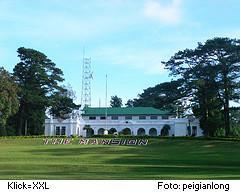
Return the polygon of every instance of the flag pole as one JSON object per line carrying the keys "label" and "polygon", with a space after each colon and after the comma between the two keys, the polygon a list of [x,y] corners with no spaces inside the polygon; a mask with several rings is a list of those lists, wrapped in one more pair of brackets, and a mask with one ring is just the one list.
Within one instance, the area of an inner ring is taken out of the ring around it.
{"label": "flag pole", "polygon": [[105,102],[105,131],[107,131],[107,73],[106,75],[106,89]]}

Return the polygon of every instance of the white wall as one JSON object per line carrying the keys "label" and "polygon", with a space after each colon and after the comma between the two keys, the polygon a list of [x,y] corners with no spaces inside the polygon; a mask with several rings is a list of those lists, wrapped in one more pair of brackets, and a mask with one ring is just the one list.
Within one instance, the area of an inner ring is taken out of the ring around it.
{"label": "white wall", "polygon": [[[169,119],[165,120],[165,119],[152,120],[149,118],[145,120],[139,120],[137,115],[131,120],[125,120],[123,116],[116,120],[112,120],[108,116],[107,125],[107,129],[115,128],[119,132],[126,128],[130,128],[133,133],[133,135],[137,135],[138,128],[145,128],[145,134],[148,135],[151,128],[155,128],[157,131],[157,135],[161,135],[161,130],[165,124],[169,124],[171,128],[169,132],[169,136],[186,136],[187,132],[188,120],[183,118],[179,119]],[[55,134],[55,126],[61,126],[59,127],[66,126],[66,135],[68,136],[73,135],[77,135],[86,136],[86,131],[83,130],[84,125],[89,125],[94,129],[94,134],[98,134],[98,130],[101,128],[105,129],[106,125],[106,120],[100,120],[100,116],[95,120],[90,120],[86,117],[82,117],[85,119],[78,118],[80,119],[67,119],[63,121],[59,121],[56,119],[45,119],[45,136],[51,136]],[[191,126],[197,126],[197,136],[202,136],[202,131],[199,126],[199,121],[198,120],[191,122]]]}
{"label": "white wall", "polygon": [[47,136],[51,136],[55,135],[55,131],[56,127],[61,127],[59,128],[66,127],[66,134],[67,136],[74,135],[79,135],[80,127],[80,120],[78,119],[67,119],[62,121],[57,119],[46,119],[45,122],[45,135]]}

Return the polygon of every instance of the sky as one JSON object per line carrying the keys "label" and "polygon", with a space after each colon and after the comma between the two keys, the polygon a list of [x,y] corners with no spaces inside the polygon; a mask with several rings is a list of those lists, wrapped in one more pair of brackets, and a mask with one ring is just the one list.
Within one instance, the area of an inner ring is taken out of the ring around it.
{"label": "sky", "polygon": [[91,84],[92,96],[92,106],[105,106],[105,76],[108,75],[108,102],[111,96],[116,95],[122,98],[124,105],[128,99],[135,98],[147,88],[163,82],[170,81],[169,73],[160,61],[166,61],[178,51],[188,48],[195,48],[198,42],[202,42],[215,37],[221,37],[240,38],[240,0],[234,0],[119,0],[0,0],[0,65],[11,72],[14,67],[19,61],[16,50],[20,47],[32,48],[42,52],[58,66],[64,72],[65,84],[71,85],[77,96],[76,102],[80,103],[81,99],[82,77],[82,67],[83,49],[85,49],[85,57],[91,57],[93,76]]}

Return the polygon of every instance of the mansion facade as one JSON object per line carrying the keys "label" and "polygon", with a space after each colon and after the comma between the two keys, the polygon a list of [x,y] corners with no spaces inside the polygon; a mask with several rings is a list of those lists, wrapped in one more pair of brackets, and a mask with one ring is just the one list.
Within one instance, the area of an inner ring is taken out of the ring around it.
{"label": "mansion facade", "polygon": [[185,118],[177,118],[172,114],[166,111],[161,110],[150,107],[137,107],[115,108],[99,108],[85,107],[81,112],[81,114],[77,115],[65,120],[59,119],[50,118],[45,120],[45,136],[61,136],[63,135],[70,136],[74,135],[86,137],[90,137],[93,135],[102,135],[115,134],[141,136],[145,135],[154,136],[202,136],[203,132],[199,125],[199,120],[193,118],[189,119]]}

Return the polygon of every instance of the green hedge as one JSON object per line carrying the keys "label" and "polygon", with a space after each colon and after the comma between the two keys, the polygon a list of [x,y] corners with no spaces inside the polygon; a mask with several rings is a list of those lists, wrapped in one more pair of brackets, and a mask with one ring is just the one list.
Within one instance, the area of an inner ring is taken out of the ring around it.
{"label": "green hedge", "polygon": [[[122,135],[93,135],[92,138],[125,138],[132,139],[130,138],[137,139],[148,139],[153,138],[158,139],[162,139],[181,140],[213,140],[230,141],[240,141],[240,137],[202,137],[192,137],[188,136],[178,137],[160,136],[140,136]],[[38,135],[35,135],[31,136],[4,136],[0,137],[0,139],[24,139],[29,138],[27,139],[34,138],[69,138],[66,136],[50,136]],[[83,136],[72,136],[72,138],[80,138]]]}

